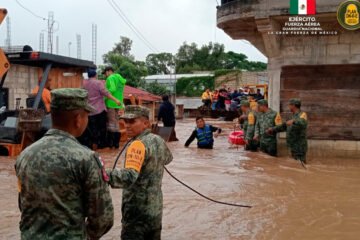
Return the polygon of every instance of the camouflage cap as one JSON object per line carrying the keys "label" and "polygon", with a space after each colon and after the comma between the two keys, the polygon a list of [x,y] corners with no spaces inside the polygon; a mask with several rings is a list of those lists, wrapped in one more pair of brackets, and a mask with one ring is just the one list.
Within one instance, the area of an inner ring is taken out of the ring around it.
{"label": "camouflage cap", "polygon": [[58,88],[60,89],[55,89],[51,91],[51,109],[62,110],[74,110],[83,109],[89,112],[94,112],[95,110],[88,102],[88,94],[87,90],[78,88]]}
{"label": "camouflage cap", "polygon": [[289,100],[289,105],[301,106],[301,100],[296,98],[293,98]]}
{"label": "camouflage cap", "polygon": [[133,119],[141,117],[144,117],[149,118],[150,114],[150,110],[147,108],[142,106],[134,105],[127,105],[125,109],[125,114],[119,118],[126,119]]}
{"label": "camouflage cap", "polygon": [[250,106],[250,105],[249,101],[245,100],[241,100],[240,105],[241,106],[251,107]]}
{"label": "camouflage cap", "polygon": [[268,101],[264,99],[262,99],[257,102],[259,106],[263,106],[268,105]]}

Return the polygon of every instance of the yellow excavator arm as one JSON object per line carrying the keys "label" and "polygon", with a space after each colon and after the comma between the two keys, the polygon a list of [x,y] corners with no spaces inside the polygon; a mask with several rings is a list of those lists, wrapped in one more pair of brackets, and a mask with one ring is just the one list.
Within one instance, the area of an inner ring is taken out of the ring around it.
{"label": "yellow excavator arm", "polygon": [[[10,67],[10,66],[9,62],[2,49],[0,49],[0,80],[3,79],[4,75],[6,74]],[[7,14],[7,10],[5,9],[0,8],[0,24],[2,23]]]}

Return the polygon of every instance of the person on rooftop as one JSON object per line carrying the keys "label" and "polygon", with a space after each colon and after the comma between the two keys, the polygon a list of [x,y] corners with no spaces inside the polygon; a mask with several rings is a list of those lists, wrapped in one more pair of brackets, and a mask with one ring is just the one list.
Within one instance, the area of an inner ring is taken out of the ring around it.
{"label": "person on rooftop", "polygon": [[122,77],[119,73],[115,73],[113,67],[109,66],[104,69],[103,73],[106,77],[106,85],[105,83],[106,88],[115,98],[121,102],[120,106],[110,98],[105,98],[105,104],[107,108],[107,126],[108,134],[107,138],[109,147],[119,148],[120,137],[121,139],[119,124],[119,111],[124,109],[123,99],[124,95],[124,90],[126,82],[126,79]]}
{"label": "person on rooftop", "polygon": [[97,80],[97,73],[95,69],[91,69],[87,71],[88,79],[84,81],[83,86],[88,92],[89,103],[95,108],[95,112],[89,114],[88,126],[80,141],[83,144],[87,146],[92,149],[95,144],[97,149],[101,149],[107,147],[106,131],[107,117],[107,111],[104,100],[105,97],[115,102],[119,107],[123,104],[110,93],[105,87],[103,83],[99,80]]}
{"label": "person on rooftop", "polygon": [[201,100],[202,98],[202,102],[203,102],[205,107],[210,108],[212,102],[210,89],[206,89],[206,90],[202,95]]}

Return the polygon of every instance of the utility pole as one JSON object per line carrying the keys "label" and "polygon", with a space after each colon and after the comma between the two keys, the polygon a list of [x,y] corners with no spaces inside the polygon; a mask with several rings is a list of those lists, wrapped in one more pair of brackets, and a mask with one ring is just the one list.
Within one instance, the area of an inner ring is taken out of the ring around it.
{"label": "utility pole", "polygon": [[45,48],[44,45],[45,45],[44,40],[45,42],[44,38],[45,38],[44,32],[40,32],[39,39],[39,50],[40,52],[44,52],[45,51],[44,48]]}
{"label": "utility pole", "polygon": [[47,52],[49,53],[53,53],[53,34],[54,20],[54,12],[50,11],[48,15],[48,33],[47,48]]}
{"label": "utility pole", "polygon": [[68,56],[71,57],[71,46],[72,42],[69,42],[68,45]]}
{"label": "utility pole", "polygon": [[92,61],[93,61],[95,65],[96,64],[97,56],[97,26],[96,24],[92,24]]}
{"label": "utility pole", "polygon": [[80,59],[81,59],[81,35],[79,34],[76,35],[77,45],[77,58]]}
{"label": "utility pole", "polygon": [[56,36],[56,54],[59,55],[59,36]]}
{"label": "utility pole", "polygon": [[6,20],[7,26],[7,34],[5,42],[6,47],[9,49],[11,48],[11,21],[9,15]]}

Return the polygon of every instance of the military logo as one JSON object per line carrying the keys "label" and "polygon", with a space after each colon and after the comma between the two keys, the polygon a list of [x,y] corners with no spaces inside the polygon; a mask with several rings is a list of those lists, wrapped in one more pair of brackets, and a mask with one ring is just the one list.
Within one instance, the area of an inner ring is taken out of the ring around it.
{"label": "military logo", "polygon": [[138,172],[140,172],[142,165],[145,159],[145,145],[139,140],[137,140],[132,143],[131,144],[127,150],[126,156],[125,167],[127,169],[133,169]]}
{"label": "military logo", "polygon": [[254,125],[255,123],[255,117],[253,113],[249,113],[248,117],[248,121],[249,125]]}
{"label": "military logo", "polygon": [[358,1],[353,0],[349,0],[342,3],[341,3],[338,9],[337,16],[338,21],[341,26],[348,30],[355,30],[360,29],[360,17],[359,13],[360,9],[360,2]]}

